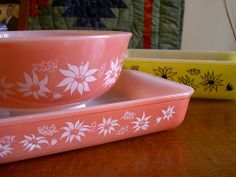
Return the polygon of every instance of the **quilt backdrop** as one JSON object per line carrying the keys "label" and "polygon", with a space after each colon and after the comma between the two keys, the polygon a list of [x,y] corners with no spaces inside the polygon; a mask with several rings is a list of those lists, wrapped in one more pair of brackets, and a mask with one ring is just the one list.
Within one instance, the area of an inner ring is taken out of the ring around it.
{"label": "quilt backdrop", "polygon": [[184,0],[31,0],[30,5],[28,22],[29,20],[29,29],[33,30],[54,29],[86,29],[109,30],[116,30],[129,31],[133,33],[133,36],[130,43],[130,48],[147,48],[170,49],[179,49],[181,44],[182,27],[184,8]]}

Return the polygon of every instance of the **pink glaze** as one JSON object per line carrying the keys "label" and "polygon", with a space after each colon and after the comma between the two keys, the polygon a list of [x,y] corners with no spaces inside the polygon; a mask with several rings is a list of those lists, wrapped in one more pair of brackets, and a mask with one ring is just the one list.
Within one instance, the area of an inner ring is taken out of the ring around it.
{"label": "pink glaze", "polygon": [[0,163],[4,163],[57,153],[85,147],[133,137],[161,131],[173,128],[181,124],[185,116],[190,98],[194,90],[187,86],[167,80],[142,73],[134,71],[123,71],[118,81],[112,89],[102,96],[87,104],[87,107],[75,110],[67,109],[62,109],[58,111],[12,117],[7,117],[0,120]]}
{"label": "pink glaze", "polygon": [[6,32],[0,32],[0,107],[24,109],[43,108],[50,106],[58,106],[77,103],[84,103],[104,93],[116,82],[121,70],[124,56],[132,33],[121,32],[101,31],[68,31],[28,31]]}

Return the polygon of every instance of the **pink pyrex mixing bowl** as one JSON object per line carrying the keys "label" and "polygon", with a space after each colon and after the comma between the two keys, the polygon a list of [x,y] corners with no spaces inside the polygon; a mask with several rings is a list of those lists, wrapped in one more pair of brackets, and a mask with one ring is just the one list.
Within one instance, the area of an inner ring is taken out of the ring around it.
{"label": "pink pyrex mixing bowl", "polygon": [[106,92],[117,80],[121,71],[124,56],[126,52],[131,34],[126,32],[96,31],[20,31],[16,32],[0,32],[0,107],[22,109],[29,108],[31,109],[72,104],[84,103]]}

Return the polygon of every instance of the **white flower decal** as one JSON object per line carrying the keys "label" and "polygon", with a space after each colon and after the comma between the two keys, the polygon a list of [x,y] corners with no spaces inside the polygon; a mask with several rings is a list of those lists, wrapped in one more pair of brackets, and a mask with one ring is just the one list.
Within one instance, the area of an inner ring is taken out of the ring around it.
{"label": "white flower decal", "polygon": [[90,130],[91,132],[95,132],[96,130],[97,124],[96,120],[94,123],[93,121],[89,127],[90,127]]}
{"label": "white flower decal", "polygon": [[56,100],[56,99],[60,99],[63,95],[57,92],[54,92],[53,95],[53,99]]}
{"label": "white flower decal", "polygon": [[78,66],[70,64],[67,64],[69,69],[69,70],[60,69],[60,71],[66,78],[61,81],[57,86],[58,87],[62,87],[66,86],[65,90],[63,91],[65,92],[69,90],[70,90],[71,96],[76,90],[81,94],[79,95],[83,95],[84,92],[89,92],[90,90],[89,84],[87,83],[97,80],[93,75],[97,70],[98,69],[89,69],[89,62],[87,62],[87,63],[83,65],[83,62],[78,68]]}
{"label": "white flower decal", "polygon": [[98,71],[98,78],[101,78],[103,76],[106,69],[107,63],[104,63],[100,68]]}
{"label": "white flower decal", "polygon": [[45,136],[52,136],[58,132],[56,128],[55,124],[50,124],[52,125],[44,125],[40,127],[38,127],[38,133]]}
{"label": "white flower decal", "polygon": [[8,136],[0,137],[0,144],[10,144],[14,142],[15,140],[15,136],[13,135],[6,135]]}
{"label": "white flower decal", "polygon": [[119,126],[118,122],[117,124],[118,120],[113,120],[110,118],[106,120],[107,119],[103,118],[103,122],[98,125],[99,134],[103,134],[105,137],[107,134],[111,134],[114,130],[115,132],[115,128],[113,127],[118,126]]}
{"label": "white flower decal", "polygon": [[122,68],[118,59],[117,57],[116,61],[112,62],[114,61],[111,61],[110,70],[109,70],[105,73],[106,77],[104,78],[105,82],[103,85],[105,88],[110,86],[113,85],[118,78],[120,72]]}
{"label": "white flower decal", "polygon": [[5,145],[0,144],[0,157],[3,158],[9,154],[12,153],[13,148],[11,148],[9,144],[5,144]]}
{"label": "white flower decal", "polygon": [[37,63],[33,64],[33,71],[43,72],[47,72],[54,73],[55,71],[58,67],[58,61],[56,58],[55,60],[43,61],[42,61],[39,63]]}
{"label": "white flower decal", "polygon": [[116,135],[121,135],[125,134],[128,130],[129,126],[127,125],[123,126],[120,130],[117,131]]}
{"label": "white flower decal", "polygon": [[40,81],[38,77],[34,71],[32,79],[27,73],[24,73],[24,78],[26,83],[17,83],[17,84],[20,88],[19,87],[18,91],[24,93],[23,97],[33,96],[37,101],[39,98],[40,97],[46,97],[48,96],[44,93],[48,93],[51,92],[46,86],[48,82],[48,78],[46,75],[44,79]]}
{"label": "white flower decal", "polygon": [[31,134],[31,136],[24,135],[25,139],[20,142],[21,143],[22,143],[24,148],[26,148],[23,150],[28,150],[30,152],[34,150],[35,149],[41,149],[41,144],[47,144],[49,145],[48,141],[44,138],[46,137],[37,137],[33,134]]}
{"label": "white flower decal", "polygon": [[159,124],[162,119],[163,118],[158,116],[156,119],[156,123]]}
{"label": "white flower decal", "polygon": [[58,141],[54,138],[53,140],[52,138],[50,145],[51,143],[51,146],[55,145],[57,142]]}
{"label": "white flower decal", "polygon": [[8,95],[14,95],[15,93],[10,90],[14,85],[9,83],[6,83],[6,77],[3,77],[0,82],[0,97],[4,97],[2,98],[6,99]]}
{"label": "white flower decal", "polygon": [[131,120],[134,119],[136,114],[134,112],[126,111],[121,119],[127,120]]}
{"label": "white flower decal", "polygon": [[142,130],[147,130],[148,126],[149,128],[149,122],[150,124],[149,119],[152,117],[150,116],[146,117],[145,113],[144,111],[142,117],[138,117],[135,119],[137,120],[130,123],[135,124],[133,127],[134,130],[135,128],[134,132],[136,132],[141,129]]}
{"label": "white flower decal", "polygon": [[79,120],[74,124],[71,122],[66,122],[67,126],[68,127],[63,127],[61,128],[65,130],[65,132],[61,135],[61,139],[65,137],[67,137],[65,143],[69,142],[71,143],[74,139],[78,139],[76,140],[81,141],[81,136],[86,137],[85,132],[90,132],[89,128],[91,127],[87,125],[83,125],[83,122],[79,122],[81,121]]}
{"label": "white flower decal", "polygon": [[173,111],[174,107],[175,106],[170,107],[170,106],[166,109],[168,110],[162,110],[163,115],[164,115],[163,119],[171,120],[170,119],[174,116],[172,115],[176,112]]}

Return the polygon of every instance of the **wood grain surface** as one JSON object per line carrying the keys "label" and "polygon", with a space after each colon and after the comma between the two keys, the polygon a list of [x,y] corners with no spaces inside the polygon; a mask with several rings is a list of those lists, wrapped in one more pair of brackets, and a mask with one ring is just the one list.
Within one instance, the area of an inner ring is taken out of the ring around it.
{"label": "wood grain surface", "polygon": [[114,177],[118,176],[127,177],[133,176],[142,177],[146,176],[150,177],[154,176],[171,177],[232,177],[236,176],[236,101],[205,100],[203,99],[192,99],[184,122],[178,127],[174,129],[158,133],[121,141],[68,152],[29,160],[0,165],[0,177],[35,177],[42,176],[59,177],[63,176],[68,177],[89,177],[93,176],[110,177]]}

